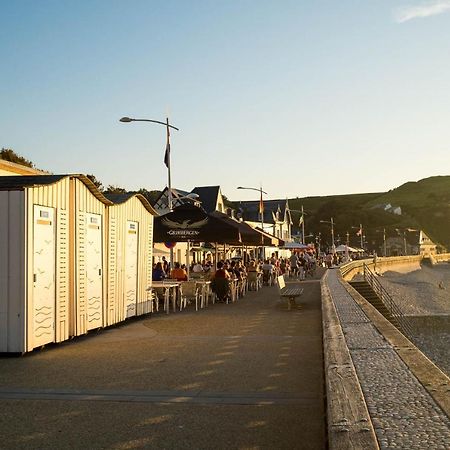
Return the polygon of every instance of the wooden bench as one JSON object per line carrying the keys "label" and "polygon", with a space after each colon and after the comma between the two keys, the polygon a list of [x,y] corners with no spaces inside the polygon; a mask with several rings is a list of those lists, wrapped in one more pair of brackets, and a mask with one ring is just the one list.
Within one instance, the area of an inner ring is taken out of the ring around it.
{"label": "wooden bench", "polygon": [[303,288],[291,287],[286,287],[285,281],[283,275],[277,277],[277,283],[279,291],[280,297],[288,299],[288,310],[290,310],[292,306],[296,304],[295,299],[300,296],[301,296],[303,292]]}

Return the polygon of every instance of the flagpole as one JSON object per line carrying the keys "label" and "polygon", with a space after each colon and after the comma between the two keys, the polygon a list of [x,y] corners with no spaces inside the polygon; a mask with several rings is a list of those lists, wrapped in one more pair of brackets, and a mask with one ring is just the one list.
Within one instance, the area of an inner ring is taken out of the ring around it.
{"label": "flagpole", "polygon": [[[166,144],[166,148],[164,161],[167,167],[168,171],[168,204],[169,212],[172,212],[173,208],[172,183],[171,185],[171,166],[170,143],[170,138],[169,119],[170,118],[166,117],[166,131],[167,137]],[[170,270],[174,269],[173,268],[174,258],[174,251],[172,245],[170,248]],[[188,255],[187,253],[187,259],[189,259],[189,243],[187,246]]]}
{"label": "flagpole", "polygon": [[360,237],[361,243],[361,247],[364,251],[363,243],[364,243],[363,235],[363,231],[362,224],[360,224],[360,230],[361,235]]}
{"label": "flagpole", "polygon": [[166,118],[166,125],[167,137],[166,148],[165,159],[164,161],[168,169],[168,202],[169,212],[171,212],[173,208],[172,186],[171,183],[171,168],[170,145],[170,137],[169,120],[170,119]]}
{"label": "flagpole", "polygon": [[[260,186],[260,205],[259,210],[260,208],[261,222],[261,228],[263,232],[264,230],[264,210],[263,197],[263,193],[262,186]],[[262,245],[262,252],[263,260],[265,259],[264,248],[264,236],[262,233],[261,237]]]}
{"label": "flagpole", "polygon": [[305,244],[305,236],[304,219],[304,215],[303,204],[301,207],[302,229],[302,244]]}

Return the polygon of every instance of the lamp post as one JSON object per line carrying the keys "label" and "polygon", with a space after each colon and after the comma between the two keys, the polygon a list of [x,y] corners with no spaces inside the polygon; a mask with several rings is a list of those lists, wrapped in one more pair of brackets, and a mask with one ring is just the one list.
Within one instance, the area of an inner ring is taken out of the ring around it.
{"label": "lamp post", "polygon": [[[260,198],[259,209],[261,221],[261,228],[263,232],[264,230],[264,211],[263,194],[269,195],[264,190],[263,192],[262,187],[258,188],[250,187],[244,187],[240,186],[236,188],[239,189],[248,190],[252,190],[260,192]],[[262,244],[262,253],[263,259],[265,259],[264,250],[264,237],[262,234],[261,238]]]}
{"label": "lamp post", "polygon": [[[123,123],[138,122],[147,122],[154,123],[162,125],[166,127],[166,149],[165,153],[164,162],[168,169],[168,203],[169,211],[172,211],[173,206],[172,199],[172,195],[170,161],[170,128],[179,131],[177,127],[169,124],[169,120],[167,117],[165,122],[149,119],[141,119],[126,117],[122,117],[119,121]],[[170,269],[173,269],[173,248],[170,248]]]}
{"label": "lamp post", "polygon": [[165,122],[149,119],[141,119],[126,117],[122,117],[119,121],[123,123],[138,122],[149,122],[158,124],[166,126],[166,135],[167,139],[166,144],[166,150],[165,157],[164,161],[168,169],[168,203],[169,211],[172,211],[173,204],[172,203],[171,173],[170,166],[170,128],[179,131],[177,127],[169,124],[169,120],[167,117]]}
{"label": "lamp post", "polygon": [[334,222],[332,216],[330,221],[320,220],[320,223],[327,223],[331,225],[331,231],[332,249],[332,254],[334,255],[336,252],[335,248],[334,235]]}
{"label": "lamp post", "polygon": [[383,234],[383,256],[386,257],[386,252],[387,254],[386,247],[386,229],[384,228],[381,230],[376,230],[376,232],[382,232]]}

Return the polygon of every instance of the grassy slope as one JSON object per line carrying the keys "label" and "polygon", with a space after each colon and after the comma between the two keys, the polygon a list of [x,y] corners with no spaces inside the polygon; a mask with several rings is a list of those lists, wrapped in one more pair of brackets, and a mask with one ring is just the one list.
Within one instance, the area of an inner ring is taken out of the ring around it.
{"label": "grassy slope", "polygon": [[[357,225],[362,222],[370,247],[380,247],[382,240],[382,228],[386,228],[388,236],[396,236],[395,228],[421,228],[435,241],[450,248],[450,176],[428,178],[415,182],[410,182],[388,192],[383,193],[356,194],[322,197],[314,197],[298,198],[290,200],[291,209],[301,210],[301,204],[308,213],[306,217],[306,235],[312,230],[315,234],[320,231],[323,237],[323,242],[330,241],[330,225],[320,223],[320,220],[329,220],[332,216],[335,223],[335,236],[341,238],[341,242],[345,241],[347,231],[350,237],[350,245],[357,245],[359,240],[355,234]],[[403,216],[396,216],[373,206],[388,203],[394,206],[402,206]],[[299,213],[293,213],[294,223],[298,222]]]}

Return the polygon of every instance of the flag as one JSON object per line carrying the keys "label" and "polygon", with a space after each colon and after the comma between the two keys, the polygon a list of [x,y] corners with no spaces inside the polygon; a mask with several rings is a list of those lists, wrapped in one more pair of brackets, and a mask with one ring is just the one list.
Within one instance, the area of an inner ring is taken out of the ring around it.
{"label": "flag", "polygon": [[261,194],[259,206],[259,214],[262,216],[264,212],[264,208],[263,197],[262,191],[261,190]]}
{"label": "flag", "polygon": [[299,221],[299,226],[301,226],[303,224],[304,220],[304,216],[302,215],[301,214]]}
{"label": "flag", "polygon": [[362,229],[361,228],[357,231],[356,235],[358,236],[361,236],[362,234]]}
{"label": "flag", "polygon": [[167,168],[170,168],[170,134],[168,126],[167,129],[167,138],[165,154],[164,158],[164,162]]}

